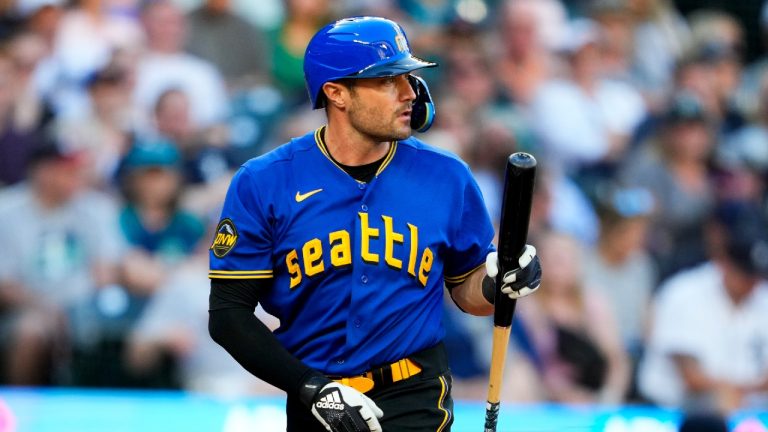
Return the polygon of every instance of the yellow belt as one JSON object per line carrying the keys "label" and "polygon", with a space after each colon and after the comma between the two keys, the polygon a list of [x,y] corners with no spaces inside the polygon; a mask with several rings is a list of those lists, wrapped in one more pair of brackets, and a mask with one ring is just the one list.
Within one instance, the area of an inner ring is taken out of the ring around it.
{"label": "yellow belt", "polygon": [[[389,378],[390,374],[392,383],[407,379],[418,374],[422,371],[421,367],[411,360],[407,358],[405,358],[373,371],[366,372],[361,375],[334,379],[334,381],[350,387],[354,388],[362,393],[365,393],[373,389],[377,380],[376,375]],[[381,384],[385,383],[382,380]]]}

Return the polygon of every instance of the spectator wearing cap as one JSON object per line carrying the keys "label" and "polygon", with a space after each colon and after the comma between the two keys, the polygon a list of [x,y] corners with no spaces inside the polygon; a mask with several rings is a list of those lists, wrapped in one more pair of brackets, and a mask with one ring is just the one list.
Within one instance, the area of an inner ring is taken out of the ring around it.
{"label": "spectator wearing cap", "polygon": [[703,44],[694,46],[678,63],[674,74],[674,92],[687,92],[695,95],[703,106],[707,115],[719,134],[725,135],[743,126],[746,120],[740,106],[736,103],[737,93],[742,67],[739,54],[731,45],[714,40]]}
{"label": "spectator wearing cap", "polygon": [[738,200],[751,202],[768,212],[768,190],[766,186],[768,179],[768,130],[764,124],[744,127],[729,137],[719,145],[713,158],[714,182],[718,200]]}
{"label": "spectator wearing cap", "polygon": [[708,237],[710,260],[694,268],[680,272],[663,284],[653,306],[654,319],[647,350],[640,371],[640,390],[649,399],[658,404],[699,412],[703,410],[730,414],[734,409],[765,406],[764,396],[768,393],[768,313],[768,281],[768,238],[765,219],[755,207],[741,203],[728,203],[719,206],[713,214]]}
{"label": "spectator wearing cap", "polygon": [[608,300],[615,316],[620,317],[617,323],[623,344],[629,354],[634,366],[638,360],[646,339],[650,302],[657,278],[655,266],[646,245],[650,219],[655,207],[653,196],[646,188],[611,185],[605,187],[598,195],[596,209],[600,223],[600,231],[597,245],[586,252],[584,259],[585,286],[598,291]]}
{"label": "spectator wearing cap", "polygon": [[702,233],[704,222],[713,204],[714,195],[709,174],[709,160],[715,144],[714,127],[699,100],[691,93],[679,93],[672,96],[660,127],[627,159],[617,175],[622,183],[644,187],[653,194],[658,209],[651,218],[649,246],[658,267],[659,277],[663,279],[683,268],[693,266],[707,259]]}
{"label": "spectator wearing cap", "polygon": [[124,361],[130,350],[127,340],[147,306],[173,273],[174,269],[185,264],[201,243],[205,230],[203,223],[195,216],[179,207],[179,200],[183,190],[183,180],[178,149],[171,142],[160,140],[138,140],[122,160],[119,177],[125,199],[124,205],[119,215],[119,225],[123,236],[129,248],[121,264],[121,283],[124,289],[121,293],[125,303],[110,331],[101,333],[101,344],[109,348],[92,353],[96,361],[118,362],[115,373],[102,373],[96,379],[103,384],[154,387],[176,387],[181,384],[176,380],[177,365],[175,356],[164,356],[145,362],[147,367],[135,369]]}
{"label": "spectator wearing cap", "polygon": [[0,192],[0,248],[5,252],[0,255],[0,339],[3,356],[2,382],[20,385],[37,385],[57,383],[68,365],[69,349],[91,342],[82,331],[81,309],[97,292],[117,281],[117,267],[124,248],[117,224],[116,207],[110,197],[88,189],[83,179],[84,160],[82,153],[69,151],[56,143],[45,143],[32,152],[28,180]]}
{"label": "spectator wearing cap", "polygon": [[126,202],[120,214],[120,228],[132,250],[123,262],[125,284],[131,292],[140,297],[150,296],[164,280],[171,266],[179,263],[192,253],[204,234],[204,224],[195,216],[179,207],[179,201],[183,188],[179,151],[168,141],[136,142],[124,159],[121,170],[121,180]]}

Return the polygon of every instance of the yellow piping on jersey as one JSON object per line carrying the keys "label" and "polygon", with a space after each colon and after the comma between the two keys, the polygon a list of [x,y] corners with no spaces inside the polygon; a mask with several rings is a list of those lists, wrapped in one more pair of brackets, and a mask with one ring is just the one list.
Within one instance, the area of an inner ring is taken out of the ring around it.
{"label": "yellow piping on jersey", "polygon": [[444,413],[444,418],[437,430],[437,432],[443,431],[445,427],[449,422],[451,418],[451,414],[443,405],[448,392],[446,380],[443,376],[439,376],[439,380],[441,385],[441,392],[440,397],[438,401],[438,409]]}
{"label": "yellow piping on jersey", "polygon": [[447,276],[444,277],[445,282],[453,284],[459,284],[465,281],[469,276],[472,273],[481,267],[482,267],[486,264],[483,263],[463,274],[451,277]]}
{"label": "yellow piping on jersey", "polygon": [[386,157],[379,168],[376,173],[377,177],[389,164],[394,157],[395,152],[397,147],[397,142],[392,140],[389,151]]}
{"label": "yellow piping on jersey", "polygon": [[273,271],[271,270],[238,271],[210,270],[208,276],[211,279],[268,279],[273,277]]}
{"label": "yellow piping on jersey", "polygon": [[[346,173],[342,167],[332,158],[327,148],[327,146],[324,140],[324,133],[326,126],[322,126],[315,130],[314,137],[317,145],[322,153],[339,169]],[[397,147],[397,141],[392,141],[388,152],[384,160],[375,175],[378,176],[389,164],[393,158]],[[365,183],[360,181],[355,179],[359,183]]]}

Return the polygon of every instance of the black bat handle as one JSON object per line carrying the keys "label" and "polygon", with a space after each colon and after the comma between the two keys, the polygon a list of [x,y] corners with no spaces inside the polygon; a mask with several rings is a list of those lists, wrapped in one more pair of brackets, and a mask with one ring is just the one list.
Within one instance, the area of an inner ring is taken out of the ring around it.
{"label": "black bat handle", "polygon": [[[537,161],[530,153],[518,152],[509,156],[506,167],[504,185],[503,198],[500,221],[498,244],[499,272],[496,278],[497,287],[502,285],[503,274],[518,267],[518,258],[526,245],[531,210]],[[510,327],[516,302],[497,290],[495,294],[495,301],[494,324],[500,327]]]}

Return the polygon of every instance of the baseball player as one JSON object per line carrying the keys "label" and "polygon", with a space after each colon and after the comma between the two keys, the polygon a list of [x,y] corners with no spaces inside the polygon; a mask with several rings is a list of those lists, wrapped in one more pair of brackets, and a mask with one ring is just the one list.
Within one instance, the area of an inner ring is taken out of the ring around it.
{"label": "baseball player", "polygon": [[[426,83],[410,72],[435,65],[412,56],[403,28],[391,20],[374,17],[355,17],[334,22],[321,29],[309,43],[303,64],[312,107],[326,109],[328,124],[244,164],[232,179],[210,252],[210,333],[247,371],[287,392],[288,431],[448,431],[452,423],[451,379],[443,345],[442,309],[443,286],[447,286],[455,303],[468,314],[491,315],[498,261],[492,240],[495,233],[478,188],[466,164],[454,156],[411,137],[412,131],[428,130],[435,111]],[[533,247],[528,245],[519,260],[520,268],[506,274],[500,290],[515,299],[537,290],[542,271]],[[281,322],[274,334],[252,314],[258,302]]]}

